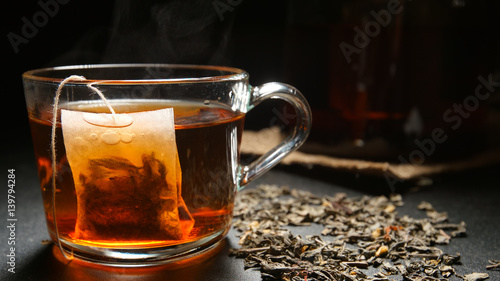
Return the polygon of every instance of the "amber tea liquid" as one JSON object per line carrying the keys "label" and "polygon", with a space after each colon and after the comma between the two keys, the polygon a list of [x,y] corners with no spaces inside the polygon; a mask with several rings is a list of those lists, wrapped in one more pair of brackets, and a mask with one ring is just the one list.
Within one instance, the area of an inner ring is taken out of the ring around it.
{"label": "amber tea liquid", "polygon": [[[128,248],[161,247],[184,244],[195,241],[208,240],[225,235],[231,221],[239,159],[239,148],[245,115],[235,113],[225,106],[211,104],[162,100],[119,100],[111,103],[117,113],[141,112],[171,107],[174,107],[176,140],[182,174],[182,197],[194,221],[194,225],[189,233],[181,239],[173,239],[169,237],[159,237],[150,227],[145,219],[150,214],[158,211],[131,198],[126,199],[137,208],[141,208],[136,217],[123,216],[118,207],[108,206],[108,215],[113,217],[113,221],[124,220],[125,229],[115,225],[103,226],[105,235],[94,235],[92,239],[80,239],[75,234],[75,227],[77,223],[77,199],[71,168],[68,164],[61,127],[57,127],[56,134],[57,171],[56,186],[56,212],[59,235],[60,239],[74,245],[85,245],[114,248]],[[48,227],[51,236],[55,241],[55,230],[52,209],[52,168],[50,152],[51,112],[30,112],[29,120],[34,141],[34,147]],[[62,108],[81,111],[110,113],[107,107],[97,102],[61,104]],[[99,193],[87,200],[95,200],[94,205],[99,206],[101,201],[106,204],[106,198],[100,198]],[[102,216],[102,212],[96,211],[96,215]]]}

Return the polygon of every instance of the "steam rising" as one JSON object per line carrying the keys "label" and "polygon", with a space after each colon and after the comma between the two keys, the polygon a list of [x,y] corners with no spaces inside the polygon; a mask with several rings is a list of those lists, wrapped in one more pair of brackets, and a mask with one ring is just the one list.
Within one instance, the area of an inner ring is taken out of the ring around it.
{"label": "steam rising", "polygon": [[228,44],[233,18],[228,16],[224,21],[220,20],[213,6],[211,1],[201,0],[188,1],[182,0],[169,0],[165,1],[153,0],[140,1],[126,0],[116,2],[114,11],[111,36],[104,57],[104,62],[139,62],[172,63],[217,64],[229,64]]}

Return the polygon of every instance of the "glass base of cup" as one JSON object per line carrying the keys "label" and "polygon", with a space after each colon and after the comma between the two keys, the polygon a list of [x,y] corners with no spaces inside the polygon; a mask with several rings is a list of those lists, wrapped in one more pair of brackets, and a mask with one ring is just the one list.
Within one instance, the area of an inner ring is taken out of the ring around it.
{"label": "glass base of cup", "polygon": [[[176,245],[164,247],[140,248],[142,249],[92,247],[84,245],[77,244],[67,240],[62,239],[61,244],[66,256],[82,261],[105,266],[124,267],[144,267],[175,263],[190,259],[210,253],[216,250],[229,229],[225,229],[198,240],[180,245]],[[65,260],[64,256],[59,251],[60,259]]]}

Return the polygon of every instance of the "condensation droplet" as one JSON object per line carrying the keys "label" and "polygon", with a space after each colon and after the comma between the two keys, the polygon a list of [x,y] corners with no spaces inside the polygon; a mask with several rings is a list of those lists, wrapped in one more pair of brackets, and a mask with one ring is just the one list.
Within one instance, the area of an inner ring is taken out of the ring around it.
{"label": "condensation droplet", "polygon": [[119,134],[111,130],[108,130],[107,132],[101,135],[101,140],[105,143],[111,145],[113,145],[119,143],[121,138]]}
{"label": "condensation droplet", "polygon": [[73,141],[73,150],[77,155],[81,155],[86,153],[88,149],[88,146],[86,141],[81,137],[75,137]]}
{"label": "condensation droplet", "polygon": [[210,101],[209,100],[205,100],[204,103],[204,105],[209,105],[210,103]]}
{"label": "condensation droplet", "polygon": [[126,133],[122,133],[121,136],[121,141],[125,143],[129,143],[133,141],[132,140],[135,135],[133,134]]}
{"label": "condensation droplet", "polygon": [[95,133],[91,133],[89,136],[90,139],[94,141],[98,139],[98,135]]}

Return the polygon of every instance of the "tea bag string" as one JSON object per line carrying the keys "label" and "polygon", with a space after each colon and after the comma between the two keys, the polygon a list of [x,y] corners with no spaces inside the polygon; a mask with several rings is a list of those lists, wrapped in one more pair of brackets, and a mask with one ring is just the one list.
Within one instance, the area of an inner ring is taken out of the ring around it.
{"label": "tea bag string", "polygon": [[99,95],[99,96],[104,102],[110,111],[112,115],[113,120],[116,124],[116,113],[115,111],[109,102],[105,97],[101,91],[97,88],[92,85],[94,85],[98,83],[99,82],[95,82],[87,84],[87,87],[91,89],[91,90]]}
{"label": "tea bag string", "polygon": [[[84,76],[72,75],[62,80],[57,89],[54,100],[53,113],[51,136],[52,179],[52,212],[55,231],[57,245],[61,252],[64,257],[69,260],[73,260],[73,252],[69,257],[66,253],[63,248],[61,243],[60,238],[56,216],[56,185],[57,171],[56,156],[55,139],[56,133],[59,101],[62,89],[66,83],[71,82],[80,82],[88,80]],[[99,89],[94,86],[97,82],[89,83],[87,85],[88,89],[89,88],[100,97],[109,109],[112,115],[113,120],[116,124],[116,113],[104,95]]]}

